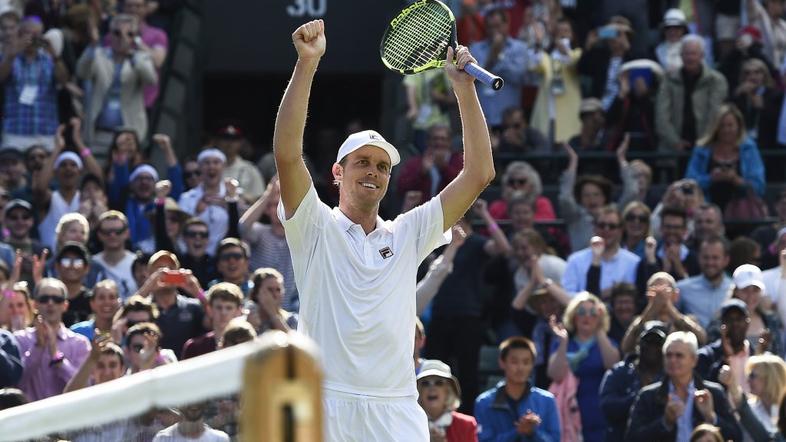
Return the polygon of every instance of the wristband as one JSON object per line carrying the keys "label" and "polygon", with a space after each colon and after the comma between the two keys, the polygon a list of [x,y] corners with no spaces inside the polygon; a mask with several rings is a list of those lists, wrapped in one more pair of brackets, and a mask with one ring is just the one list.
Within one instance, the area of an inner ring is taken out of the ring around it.
{"label": "wristband", "polygon": [[197,293],[197,294],[196,298],[203,302],[206,302],[206,299],[204,290],[200,289]]}
{"label": "wristband", "polygon": [[86,147],[82,149],[81,148],[80,155],[83,158],[90,156],[92,153],[90,149]]}
{"label": "wristband", "polygon": [[166,198],[162,197],[157,197],[155,200],[155,204],[158,206],[164,206],[165,204]]}

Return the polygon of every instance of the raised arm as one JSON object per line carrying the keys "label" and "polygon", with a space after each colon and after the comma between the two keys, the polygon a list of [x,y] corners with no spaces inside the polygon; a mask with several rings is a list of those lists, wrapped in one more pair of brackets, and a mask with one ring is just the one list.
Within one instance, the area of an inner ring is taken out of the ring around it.
{"label": "raised arm", "polygon": [[300,26],[291,36],[298,54],[298,58],[289,84],[284,94],[276,119],[273,142],[275,159],[281,187],[281,198],[287,218],[292,217],[311,185],[311,179],[302,156],[303,148],[303,137],[309,97],[314,75],[320,60],[326,49],[326,40],[323,20],[315,20]]}
{"label": "raised arm", "polygon": [[459,175],[439,194],[443,210],[443,230],[447,230],[465,213],[487,185],[494,179],[495,173],[492,155],[490,138],[484,115],[479,102],[474,84],[474,78],[461,70],[469,62],[475,61],[466,47],[458,46],[458,51],[456,55],[457,63],[453,63],[454,51],[448,47],[445,70],[452,83],[461,116],[464,151],[464,166]]}

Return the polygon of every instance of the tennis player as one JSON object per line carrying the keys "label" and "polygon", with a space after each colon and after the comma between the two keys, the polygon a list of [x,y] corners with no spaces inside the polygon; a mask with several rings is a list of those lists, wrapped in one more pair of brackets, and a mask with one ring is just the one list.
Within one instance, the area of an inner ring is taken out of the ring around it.
{"label": "tennis player", "polygon": [[332,209],[319,200],[302,155],[303,136],[310,91],[315,72],[327,46],[323,20],[316,20],[300,26],[291,36],[299,57],[278,111],[274,136],[274,151],[280,181],[281,199],[277,212],[283,223],[291,253],[296,281],[301,297],[299,330],[317,342],[321,349],[324,378],[325,441],[429,441],[429,431],[426,416],[418,404],[412,352],[414,339],[416,270],[420,262],[435,248],[449,241],[451,226],[463,215],[494,176],[489,134],[471,77],[460,69],[474,59],[466,48],[459,46],[455,65],[452,50],[448,50],[446,72],[453,85],[462,118],[465,153],[464,170],[437,197],[391,221],[382,220],[378,215],[379,205],[388,188],[392,167],[400,162],[398,150],[375,131],[367,130],[350,135],[339,149],[332,172],[339,189],[339,206]]}

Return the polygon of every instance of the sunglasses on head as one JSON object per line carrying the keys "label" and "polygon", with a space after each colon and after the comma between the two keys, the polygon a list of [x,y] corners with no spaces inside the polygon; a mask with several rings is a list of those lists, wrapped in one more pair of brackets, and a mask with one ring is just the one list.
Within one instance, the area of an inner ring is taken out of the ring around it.
{"label": "sunglasses on head", "polygon": [[48,304],[49,302],[53,302],[57,304],[61,304],[65,302],[65,298],[63,296],[57,295],[41,295],[37,297],[36,301],[39,303],[44,304]]}
{"label": "sunglasses on head", "polygon": [[236,260],[240,260],[246,257],[241,253],[224,253],[219,256],[219,260],[224,261],[232,259]]}
{"label": "sunglasses on head", "polygon": [[522,186],[527,184],[528,180],[526,178],[514,179],[516,178],[511,178],[507,180],[507,184],[510,186]]}
{"label": "sunglasses on head", "polygon": [[638,221],[640,223],[648,223],[649,221],[649,217],[643,214],[638,215],[636,214],[629,214],[625,216],[625,221],[630,222]]}
{"label": "sunglasses on head", "polygon": [[578,316],[591,316],[593,317],[598,316],[598,311],[595,306],[588,309],[586,309],[583,307],[579,307],[576,312],[577,317]]}
{"label": "sunglasses on head", "polygon": [[98,229],[101,234],[109,236],[110,235],[120,235],[124,233],[127,229],[127,227],[120,227],[122,228],[112,229]]}
{"label": "sunglasses on head", "polygon": [[444,379],[438,378],[436,379],[424,379],[420,381],[420,385],[426,388],[430,387],[435,386],[439,387],[445,385],[446,381]]}
{"label": "sunglasses on head", "polygon": [[62,266],[67,267],[81,268],[84,266],[85,262],[82,258],[69,258],[63,257],[65,258],[60,258],[59,262]]}
{"label": "sunglasses on head", "polygon": [[208,232],[207,232],[186,231],[185,233],[184,231],[184,236],[188,238],[201,238],[205,239],[209,236]]}

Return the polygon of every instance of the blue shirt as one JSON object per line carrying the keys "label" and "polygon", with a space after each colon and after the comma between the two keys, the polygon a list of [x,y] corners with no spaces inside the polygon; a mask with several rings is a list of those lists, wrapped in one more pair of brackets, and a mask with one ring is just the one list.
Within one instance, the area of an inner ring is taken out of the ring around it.
{"label": "blue shirt", "polygon": [[[620,248],[615,256],[608,260],[601,260],[601,270],[600,289],[605,290],[619,282],[627,282],[635,285],[637,269],[640,259],[636,254]],[[586,278],[592,262],[592,252],[590,248],[586,248],[570,255],[567,261],[567,265],[562,280],[562,287],[572,295],[586,289]]]}
{"label": "blue shirt", "polygon": [[95,323],[93,319],[80,322],[71,325],[70,330],[76,333],[80,334],[84,336],[91,341],[93,340],[94,336],[95,327]]}
{"label": "blue shirt", "polygon": [[[684,405],[684,411],[682,415],[678,417],[676,424],[677,430],[677,434],[675,442],[689,442],[691,438],[691,434],[693,430],[693,411],[695,388],[694,382],[691,380],[688,386],[687,396]],[[669,395],[675,394],[675,388],[672,382],[669,381],[668,385],[669,389]]]}
{"label": "blue shirt", "polygon": [[485,40],[471,44],[470,50],[480,66],[505,79],[505,87],[497,91],[478,81],[476,85],[480,103],[489,125],[494,126],[501,126],[503,112],[510,107],[521,108],[521,100],[522,86],[527,63],[527,46],[521,41],[508,37],[504,47],[498,56],[496,63],[492,66],[486,66],[491,49],[490,41]]}
{"label": "blue shirt", "polygon": [[[6,83],[3,122],[3,133],[26,136],[45,135],[54,135],[58,124],[57,99],[57,91],[54,77],[55,63],[45,51],[40,50],[30,63],[24,54],[19,54],[13,62],[11,73]],[[35,91],[34,93],[22,94],[24,90]]]}
{"label": "blue shirt", "polygon": [[680,292],[679,300],[677,304],[678,309],[684,314],[694,315],[697,319],[702,327],[706,329],[709,324],[720,308],[722,304],[728,297],[730,285],[732,284],[731,278],[724,274],[721,283],[715,288],[703,274],[677,282],[677,287]]}
{"label": "blue shirt", "polygon": [[[516,402],[511,401],[505,391],[505,384],[504,379],[495,387],[479,395],[475,403],[474,413],[478,423],[478,442],[495,441],[517,441],[560,442],[560,429],[559,414],[554,397],[550,392],[532,387]],[[541,422],[531,437],[524,437],[516,432],[515,422],[529,411],[531,411],[540,417]]]}

